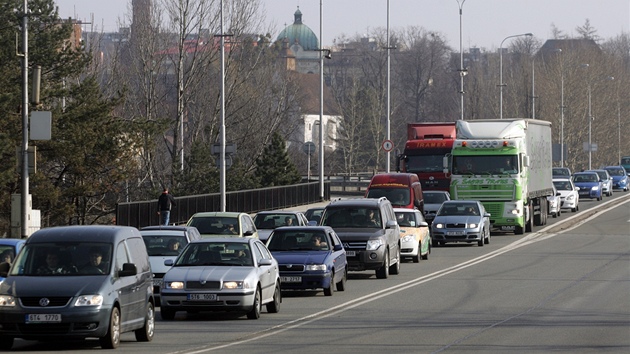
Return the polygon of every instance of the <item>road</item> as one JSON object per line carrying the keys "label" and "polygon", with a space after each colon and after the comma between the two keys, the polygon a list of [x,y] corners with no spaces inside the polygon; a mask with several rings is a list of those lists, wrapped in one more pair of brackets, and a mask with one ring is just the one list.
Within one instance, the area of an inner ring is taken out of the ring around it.
{"label": "road", "polygon": [[[350,273],[346,291],[326,297],[320,292],[285,293],[280,314],[263,313],[259,321],[232,314],[178,314],[174,321],[156,321],[156,338],[151,343],[137,343],[132,334],[125,334],[118,352],[141,353],[362,353],[517,352],[626,353],[630,350],[630,193],[617,192],[602,202],[583,201],[580,213],[567,213],[526,235],[493,235],[488,246],[455,244],[434,248],[428,260],[402,264],[401,274],[382,280],[375,279],[373,272]],[[32,352],[51,350],[85,351],[98,348],[98,341],[47,343],[16,340],[14,349]]]}

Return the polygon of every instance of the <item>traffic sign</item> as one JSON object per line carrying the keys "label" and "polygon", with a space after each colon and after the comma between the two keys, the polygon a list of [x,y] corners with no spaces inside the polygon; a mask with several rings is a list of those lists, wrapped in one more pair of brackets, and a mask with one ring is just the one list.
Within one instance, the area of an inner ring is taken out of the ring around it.
{"label": "traffic sign", "polygon": [[303,152],[309,155],[313,155],[316,150],[316,145],[312,142],[308,141],[310,142],[305,142],[303,145]]}
{"label": "traffic sign", "polygon": [[394,146],[393,142],[390,140],[384,140],[382,144],[382,148],[387,152],[389,152],[393,150]]}

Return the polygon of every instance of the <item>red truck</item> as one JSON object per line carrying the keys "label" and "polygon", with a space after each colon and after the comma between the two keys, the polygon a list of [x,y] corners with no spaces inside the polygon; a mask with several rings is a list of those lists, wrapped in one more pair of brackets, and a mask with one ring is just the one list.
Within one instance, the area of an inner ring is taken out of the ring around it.
{"label": "red truck", "polygon": [[409,123],[407,126],[407,140],[404,151],[397,159],[397,171],[417,174],[424,191],[437,190],[449,191],[450,183],[450,173],[445,173],[443,166],[443,157],[451,153],[452,147],[455,140],[456,134],[455,122],[440,122],[438,123]]}

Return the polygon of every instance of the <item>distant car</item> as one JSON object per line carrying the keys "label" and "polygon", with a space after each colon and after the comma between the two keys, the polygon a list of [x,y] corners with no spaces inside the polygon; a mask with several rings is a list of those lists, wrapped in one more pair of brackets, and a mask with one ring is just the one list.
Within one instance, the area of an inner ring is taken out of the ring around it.
{"label": "distant car", "polygon": [[565,167],[553,167],[552,170],[552,177],[555,178],[571,178],[572,174],[571,170],[569,168]]}
{"label": "distant car", "polygon": [[318,225],[321,218],[321,216],[325,208],[326,207],[317,207],[313,208],[310,208],[306,210],[304,214],[307,219],[309,222],[314,221],[315,221]]}
{"label": "distant car", "polygon": [[423,191],[424,205],[424,217],[429,225],[431,224],[438,210],[441,206],[444,201],[450,200],[450,193],[445,191],[432,191]]}
{"label": "distant car", "polygon": [[562,202],[561,199],[561,195],[557,190],[554,185],[552,185],[553,193],[553,195],[547,197],[548,205],[548,215],[552,215],[553,219],[561,215],[561,206]]}
{"label": "distant car", "polygon": [[266,305],[267,312],[278,313],[282,302],[278,264],[264,244],[255,238],[242,238],[228,237],[226,238],[207,238],[189,243],[175,261],[167,260],[164,265],[172,266],[164,277],[164,283],[161,289],[161,317],[165,320],[173,320],[177,311],[232,311],[246,313],[249,319],[259,319],[263,304]]}
{"label": "distant car", "polygon": [[579,209],[579,193],[578,195],[579,188],[574,185],[571,179],[565,178],[554,178],[553,183],[556,189],[560,193],[561,203],[561,209],[569,209],[573,212],[577,212]]}
{"label": "distant car", "polygon": [[[19,252],[26,241],[25,239],[0,238],[0,268],[5,267],[4,272],[8,272],[9,268],[15,257]],[[0,284],[6,278],[0,276]]]}
{"label": "distant car", "polygon": [[304,213],[297,211],[292,211],[278,210],[276,211],[261,211],[254,216],[253,220],[258,232],[259,239],[264,243],[266,242],[269,236],[275,228],[283,226],[308,226],[308,220],[304,214]]}
{"label": "distant car", "polygon": [[[427,260],[431,250],[431,240],[429,226],[420,211],[416,209],[400,208],[394,208],[400,230],[401,244],[401,258],[411,258],[414,263],[418,263],[421,258]],[[426,211],[426,203],[425,205],[425,213]]]}
{"label": "distant car", "polygon": [[602,195],[611,196],[613,195],[613,180],[607,170],[603,169],[599,169],[595,170],[590,170],[585,172],[593,172],[597,173],[602,183]]}
{"label": "distant car", "polygon": [[613,180],[613,190],[618,189],[627,192],[630,187],[630,179],[627,172],[624,167],[620,166],[608,166],[603,168],[609,173]]}
{"label": "distant car", "polygon": [[479,247],[490,243],[490,215],[479,201],[465,200],[451,200],[443,203],[436,216],[432,224],[432,246],[443,245],[449,242],[462,242],[471,243],[476,241]]}
{"label": "distant car", "polygon": [[578,193],[580,198],[585,198],[596,199],[601,202],[603,196],[602,189],[602,184],[599,177],[597,173],[593,172],[576,172],[573,176],[573,181],[575,186],[579,187]]}
{"label": "distant car", "polygon": [[201,239],[201,235],[195,227],[189,226],[150,226],[139,229],[146,246],[153,275],[154,293],[155,298],[159,296],[163,275],[171,268],[164,265],[164,261],[169,259],[174,261],[185,246],[191,241]]}
{"label": "distant car", "polygon": [[348,270],[346,253],[340,240],[332,228],[325,226],[310,226],[308,227],[281,227],[274,230],[267,242],[267,247],[279,264],[281,285],[281,289],[323,289],[325,296],[333,296],[334,290],[345,291]]}
{"label": "distant car", "polygon": [[186,225],[196,227],[203,238],[208,237],[244,237],[259,238],[258,232],[250,215],[245,213],[233,212],[200,212],[193,215],[188,221]]}

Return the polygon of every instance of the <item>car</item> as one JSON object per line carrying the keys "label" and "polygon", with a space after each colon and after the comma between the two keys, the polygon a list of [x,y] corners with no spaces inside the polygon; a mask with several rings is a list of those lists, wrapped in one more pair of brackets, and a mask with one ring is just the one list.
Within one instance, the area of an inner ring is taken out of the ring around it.
{"label": "car", "polygon": [[308,226],[309,222],[304,213],[297,211],[275,210],[277,211],[263,211],[259,212],[254,216],[253,220],[258,232],[259,239],[264,243],[266,242],[269,236],[275,228],[282,226]]}
{"label": "car", "polygon": [[628,174],[629,178],[630,176],[630,156],[625,156],[621,157],[620,165],[625,169]]}
{"label": "car", "polygon": [[151,341],[154,335],[155,318],[152,275],[147,251],[139,231],[135,227],[104,225],[75,225],[43,228],[30,235],[8,272],[1,274],[7,278],[0,286],[0,347],[4,350],[11,349],[15,337],[30,340],[65,340],[98,338],[102,348],[111,349],[119,346],[122,332],[134,332],[136,340],[144,342]]}
{"label": "car", "polygon": [[186,225],[196,227],[202,237],[242,237],[259,238],[258,231],[250,215],[245,213],[237,212],[200,212],[192,215]]}
{"label": "car", "polygon": [[560,193],[561,203],[561,209],[569,209],[573,212],[577,212],[579,209],[579,188],[574,185],[571,179],[567,178],[555,178],[552,180],[556,190]]}
{"label": "car", "polygon": [[618,189],[627,192],[630,187],[630,177],[628,177],[628,173],[623,166],[607,166],[603,168],[609,173],[613,180],[613,190]]}
{"label": "car", "polygon": [[364,198],[337,200],[330,202],[326,207],[322,215],[320,225],[332,227],[343,243],[348,261],[348,267],[350,271],[359,271],[374,270],[378,279],[388,278],[390,274],[398,275],[400,271],[400,231],[392,205],[386,197],[378,198]]}
{"label": "car", "polygon": [[418,263],[422,259],[427,260],[431,250],[431,240],[429,226],[420,211],[416,209],[400,208],[394,208],[400,230],[401,242],[401,258],[411,258],[414,263]]}
{"label": "car", "polygon": [[148,226],[140,229],[140,233],[146,246],[153,274],[154,296],[159,297],[160,289],[163,277],[170,267],[164,266],[164,261],[168,259],[175,260],[183,248],[191,241],[201,239],[201,236],[196,227],[188,226]]}
{"label": "car", "polygon": [[441,206],[444,201],[450,200],[450,193],[445,191],[432,190],[430,191],[423,191],[424,205],[424,217],[427,223],[430,225],[435,217],[437,211]]}
{"label": "car", "polygon": [[279,265],[280,273],[281,289],[294,290],[300,289],[304,290],[323,289],[325,296],[332,296],[335,290],[340,291],[345,291],[348,270],[346,253],[340,240],[332,228],[325,226],[309,226],[305,227],[280,227],[274,230],[267,241],[267,246]]}
{"label": "car", "polygon": [[227,238],[206,238],[189,243],[175,261],[165,260],[165,266],[172,266],[164,277],[160,297],[161,306],[160,310],[161,318],[165,320],[173,320],[178,311],[196,312],[211,311],[243,312],[250,319],[259,319],[264,304],[269,313],[279,313],[282,298],[278,263],[261,241],[255,238],[225,237]]}
{"label": "car", "polygon": [[306,210],[304,214],[310,224],[311,221],[315,221],[315,225],[317,225],[318,224],[320,219],[321,219],[321,215],[325,207],[317,207],[313,208],[310,208]]}
{"label": "car", "polygon": [[[4,238],[0,238],[0,268],[5,267],[4,271],[8,273],[10,266],[15,258],[15,255],[18,254],[22,247],[26,241],[25,239]],[[0,284],[6,278],[0,276]]]}
{"label": "car", "polygon": [[575,186],[579,188],[578,194],[580,198],[585,198],[596,199],[601,202],[603,196],[602,189],[602,183],[600,179],[598,174],[594,172],[576,172],[573,176],[573,181]]}
{"label": "car", "polygon": [[555,178],[571,178],[572,174],[571,170],[567,167],[553,167],[552,170],[552,177]]}
{"label": "car", "polygon": [[611,196],[613,195],[613,182],[612,178],[606,169],[598,169],[596,170],[590,170],[585,172],[593,172],[597,173],[602,183],[602,195]]}
{"label": "car", "polygon": [[549,196],[547,196],[548,206],[548,215],[552,215],[553,219],[561,215],[561,203],[562,205],[561,195],[557,190],[555,186],[556,185],[552,185],[553,195]]}
{"label": "car", "polygon": [[490,243],[490,214],[486,212],[485,208],[481,202],[472,200],[451,200],[443,203],[436,216],[431,226],[432,246],[443,245],[447,243],[463,242],[468,243],[477,242],[478,246],[483,246]]}

